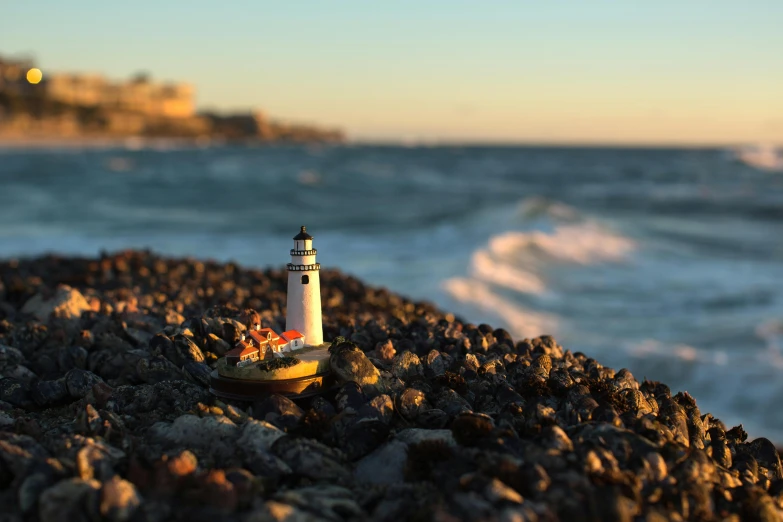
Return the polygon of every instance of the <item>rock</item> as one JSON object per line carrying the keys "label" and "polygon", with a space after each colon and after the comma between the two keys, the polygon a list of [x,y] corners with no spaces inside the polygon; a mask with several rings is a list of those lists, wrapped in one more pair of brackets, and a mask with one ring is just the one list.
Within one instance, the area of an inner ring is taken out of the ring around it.
{"label": "rock", "polygon": [[107,480],[115,474],[114,468],[120,460],[125,458],[125,453],[120,450],[101,443],[87,444],[78,451],[76,459],[76,467],[79,477],[83,480],[97,479],[103,481]]}
{"label": "rock", "polygon": [[[324,336],[335,339],[329,352],[338,386],[336,393],[294,402],[281,396],[250,404],[218,400],[208,392],[209,375],[217,360],[246,328],[237,318],[279,329],[285,324],[286,272],[278,269],[246,270],[234,264],[162,258],[148,252],[125,252],[93,259],[64,259],[55,257],[0,262],[0,502],[3,520],[192,520],[382,520],[776,520],[783,502],[783,467],[773,443],[760,437],[751,442],[741,425],[730,429],[709,414],[702,414],[692,396],[651,380],[639,383],[627,369],[616,371],[581,353],[566,351],[549,336],[515,342],[505,330],[466,323],[425,303],[412,301],[331,270],[321,271]],[[59,284],[66,280],[84,291],[90,310],[52,304]]]}
{"label": "rock", "polygon": [[324,519],[296,508],[290,505],[271,500],[264,503],[261,507],[258,512],[247,518],[248,522],[319,522]]}
{"label": "rock", "polygon": [[136,366],[136,374],[140,380],[146,383],[153,384],[168,380],[180,380],[185,378],[185,372],[183,371],[163,356],[154,356],[149,359],[141,359]]}
{"label": "rock", "polygon": [[383,362],[387,364],[391,363],[395,355],[396,351],[392,342],[391,339],[388,339],[384,342],[380,342],[376,345],[375,352],[377,358]]}
{"label": "rock", "polygon": [[253,409],[253,413],[255,417],[267,421],[284,430],[288,430],[297,426],[304,416],[304,411],[290,399],[279,395],[272,395],[263,401],[256,404]]}
{"label": "rock", "polygon": [[38,504],[39,499],[43,492],[53,484],[55,478],[51,476],[50,469],[43,471],[33,471],[22,479],[17,491],[18,506],[22,513],[30,513]]}
{"label": "rock", "polygon": [[423,367],[418,356],[408,350],[395,356],[392,365],[392,374],[406,382],[414,381],[423,377]]}
{"label": "rock", "polygon": [[198,403],[213,400],[208,391],[200,386],[180,380],[159,382],[152,385],[119,386],[114,389],[107,405],[119,414],[134,416],[138,421],[138,426],[143,427],[150,426],[158,421],[173,421],[181,415],[194,410]]}
{"label": "rock", "polygon": [[431,350],[427,356],[427,368],[432,375],[437,377],[445,374],[446,368],[446,363],[443,356],[439,351],[435,350]]}
{"label": "rock", "polygon": [[115,522],[124,522],[131,518],[141,502],[141,500],[133,484],[116,476],[115,476],[103,483],[100,495],[100,513],[109,520]]}
{"label": "rock", "polygon": [[179,325],[185,322],[185,317],[179,313],[171,309],[167,309],[165,315],[165,323],[168,325]]}
{"label": "rock", "polygon": [[342,412],[347,410],[351,412],[356,412],[366,403],[367,399],[360,385],[352,381],[350,382],[346,382],[339,390],[335,398],[336,401],[337,411]]}
{"label": "rock", "polygon": [[322,413],[325,417],[330,418],[334,416],[336,412],[335,407],[329,402],[321,396],[318,396],[313,399],[311,406],[316,412]]}
{"label": "rock", "polygon": [[1,468],[6,471],[13,477],[24,477],[26,472],[32,472],[35,461],[43,461],[50,457],[49,452],[45,449],[34,439],[30,436],[8,432],[0,432],[0,458]]}
{"label": "rock", "polygon": [[240,509],[246,509],[251,505],[253,498],[261,492],[258,480],[247,470],[240,468],[231,468],[225,472],[226,480],[230,482],[236,498],[236,506]]}
{"label": "rock", "polygon": [[406,429],[398,432],[394,438],[359,461],[356,466],[355,477],[359,483],[384,485],[399,483],[404,481],[404,470],[407,458],[408,447],[426,441],[440,441],[449,446],[457,445],[450,430],[443,430]]}
{"label": "rock", "polygon": [[103,382],[101,378],[92,372],[75,368],[69,371],[65,376],[65,385],[68,393],[72,398],[79,399],[87,396],[96,384]]}
{"label": "rock", "polygon": [[450,416],[454,416],[464,412],[472,412],[472,407],[469,402],[452,389],[443,389],[437,396],[435,402],[435,407],[443,411]]}
{"label": "rock", "polygon": [[60,285],[56,290],[54,296],[50,298],[46,298],[41,293],[37,294],[28,300],[21,309],[22,313],[29,314],[44,322],[53,317],[68,319],[78,319],[83,312],[90,310],[89,304],[80,292],[66,285]]}
{"label": "rock", "polygon": [[205,387],[210,386],[210,376],[212,369],[207,364],[200,362],[188,361],[183,366],[184,371],[197,383]]}
{"label": "rock", "polygon": [[285,462],[291,469],[293,473],[316,481],[323,481],[338,484],[349,483],[352,473],[345,456],[339,451],[328,447],[316,441],[309,439],[292,438],[287,436],[277,440],[272,447],[272,452]]}
{"label": "rock", "polygon": [[573,443],[563,429],[560,426],[555,425],[544,428],[543,435],[546,446],[551,449],[562,452],[570,452],[574,451]]}
{"label": "rock", "polygon": [[361,418],[349,424],[341,438],[340,448],[344,451],[349,460],[353,461],[366,455],[375,449],[387,440],[390,429],[388,425],[376,418]]}
{"label": "rock", "polygon": [[270,450],[275,442],[286,434],[282,431],[268,422],[250,419],[241,426],[241,433],[235,445],[250,458],[262,457]]}
{"label": "rock", "polygon": [[354,498],[353,492],[348,488],[327,484],[283,491],[274,496],[275,500],[294,507],[298,510],[311,513],[319,518],[329,520],[342,520],[354,518],[362,518],[363,511]]}
{"label": "rock", "polygon": [[378,370],[358,347],[351,343],[345,342],[334,347],[330,348],[330,366],[336,377],[340,383],[355,382],[364,388],[368,386],[376,387],[381,386],[380,378],[380,374]]}
{"label": "rock", "polygon": [[5,375],[10,370],[24,362],[24,357],[21,351],[13,347],[0,344],[0,374]]}
{"label": "rock", "polygon": [[75,432],[92,435],[98,435],[102,434],[103,420],[98,412],[92,405],[88,403],[82,408],[78,408],[74,426]]}
{"label": "rock", "polygon": [[163,444],[169,447],[181,447],[194,448],[211,455],[217,460],[226,459],[235,454],[237,449],[235,443],[239,433],[238,427],[226,417],[221,415],[204,417],[186,414],[179,417],[172,423],[160,422],[155,424],[149,429],[147,436],[150,441]]}
{"label": "rock", "polygon": [[220,469],[214,469],[201,476],[197,477],[195,487],[191,494],[200,503],[216,508],[222,512],[233,512],[236,508],[238,504],[238,496],[233,483],[227,479],[224,471]]}
{"label": "rock", "polygon": [[387,425],[391,423],[394,413],[394,408],[392,399],[386,394],[377,396],[370,400],[371,401],[358,409],[357,414],[357,418],[364,419],[373,419],[378,420]]}
{"label": "rock", "polygon": [[130,459],[127,476],[128,480],[144,491],[152,490],[156,496],[169,496],[185,489],[192,483],[192,479],[197,470],[198,462],[197,457],[191,452],[186,449],[181,452],[169,455],[165,454],[150,468],[141,463],[135,456]]}
{"label": "rock", "polygon": [[783,468],[781,468],[781,462],[779,454],[774,444],[766,438],[760,437],[744,445],[742,449],[753,456],[759,464],[770,471],[771,475],[770,479],[779,479],[783,478]]}
{"label": "rock", "polygon": [[202,350],[190,339],[184,335],[179,335],[175,337],[174,341],[171,345],[165,344],[163,346],[166,351],[162,354],[179,368],[189,362],[202,363],[205,359]]}
{"label": "rock", "polygon": [[451,425],[451,430],[455,440],[462,445],[469,446],[473,446],[483,438],[489,435],[493,432],[495,426],[491,417],[485,414],[469,412],[463,412],[456,416]]}
{"label": "rock", "polygon": [[32,400],[29,389],[27,387],[24,383],[16,379],[10,378],[0,379],[0,400],[4,401],[18,407],[26,407],[32,405]]}
{"label": "rock", "polygon": [[15,419],[5,412],[0,411],[0,429],[8,429],[14,425]]}
{"label": "rock", "polygon": [[420,390],[412,388],[407,388],[398,396],[397,403],[397,409],[404,418],[410,421],[416,421],[422,413],[432,408],[426,399],[426,395]]}
{"label": "rock", "polygon": [[208,342],[211,350],[219,356],[224,356],[227,351],[231,350],[231,345],[227,342],[213,333],[210,333],[208,337]]}
{"label": "rock", "polygon": [[423,428],[438,430],[446,427],[450,420],[450,416],[442,410],[435,408],[420,412],[416,420],[417,425]]}
{"label": "rock", "polygon": [[372,344],[372,340],[370,336],[363,333],[358,332],[354,332],[351,336],[350,341],[356,345],[359,349],[363,351],[367,351],[371,348]]}
{"label": "rock", "polygon": [[62,522],[89,522],[90,518],[84,508],[91,500],[97,501],[100,484],[97,480],[84,480],[76,478],[62,480],[42,493],[38,502],[39,519],[43,521]]}

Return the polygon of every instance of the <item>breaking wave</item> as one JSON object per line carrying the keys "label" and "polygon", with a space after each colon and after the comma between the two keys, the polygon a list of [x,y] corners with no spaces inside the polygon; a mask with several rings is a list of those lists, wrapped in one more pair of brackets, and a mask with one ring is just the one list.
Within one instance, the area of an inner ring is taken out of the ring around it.
{"label": "breaking wave", "polygon": [[517,213],[522,226],[539,227],[539,229],[505,231],[492,236],[471,254],[466,275],[444,280],[442,287],[449,296],[464,305],[468,304],[502,321],[514,335],[524,337],[560,333],[562,323],[557,314],[537,310],[541,303],[533,301],[528,307],[522,304],[525,298],[551,299],[557,295],[560,281],[551,273],[555,270],[577,270],[582,267],[605,263],[627,262],[636,250],[635,242],[580,214],[577,210],[565,204],[540,198],[528,198],[518,204]]}
{"label": "breaking wave", "polygon": [[634,242],[620,235],[611,232],[594,223],[587,223],[559,226],[551,233],[541,231],[521,232],[510,232],[491,238],[488,247],[489,252],[494,256],[506,259],[516,257],[545,259],[543,260],[586,265],[599,262],[625,260],[635,249]]}
{"label": "breaking wave", "polygon": [[557,335],[558,331],[558,318],[553,315],[534,311],[502,297],[493,291],[490,286],[479,281],[466,278],[453,278],[445,281],[443,285],[449,295],[458,301],[476,306],[500,320],[503,324],[507,325],[517,337],[534,337],[546,333]]}

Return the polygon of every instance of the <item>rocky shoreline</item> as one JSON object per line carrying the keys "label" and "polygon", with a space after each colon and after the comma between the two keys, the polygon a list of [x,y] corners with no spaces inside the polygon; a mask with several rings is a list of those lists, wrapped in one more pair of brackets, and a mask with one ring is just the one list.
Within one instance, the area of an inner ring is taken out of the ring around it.
{"label": "rocky shoreline", "polygon": [[163,258],[147,252],[125,252],[94,259],[48,257],[0,263],[0,507],[0,520],[138,521],[395,520],[778,520],[783,512],[783,468],[774,444],[763,438],[748,442],[742,427],[727,427],[709,414],[700,412],[693,398],[657,382],[639,382],[626,370],[614,371],[584,354],[570,352],[550,337],[515,340],[503,329],[469,324],[426,303],[414,302],[330,270],[322,270],[324,339],[334,339],[330,362],[341,384],[333,393],[297,404],[278,395],[252,404],[219,401],[207,392],[210,371],[249,322],[278,329],[284,326],[286,275],[283,270],[246,270],[234,264]]}

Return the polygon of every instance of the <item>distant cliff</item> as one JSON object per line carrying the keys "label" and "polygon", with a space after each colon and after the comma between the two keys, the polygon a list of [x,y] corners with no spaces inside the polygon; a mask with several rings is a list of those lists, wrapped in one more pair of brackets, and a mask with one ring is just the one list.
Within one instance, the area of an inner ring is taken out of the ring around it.
{"label": "distant cliff", "polygon": [[44,78],[40,83],[33,84],[24,76],[34,65],[28,60],[11,61],[0,57],[0,137],[25,138],[108,138],[136,136],[141,137],[210,138],[228,140],[275,142],[339,142],[344,140],[344,134],[339,129],[324,129],[314,126],[286,123],[269,119],[261,112],[249,110],[238,114],[196,113],[194,107],[194,88],[188,84],[153,82],[144,74],[125,81],[111,81],[99,75],[77,74],[55,74]]}

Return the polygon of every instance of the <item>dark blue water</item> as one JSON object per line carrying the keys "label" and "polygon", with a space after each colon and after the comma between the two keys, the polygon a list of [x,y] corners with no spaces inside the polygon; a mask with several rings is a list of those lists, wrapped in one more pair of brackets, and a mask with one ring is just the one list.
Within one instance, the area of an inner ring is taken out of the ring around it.
{"label": "dark blue water", "polygon": [[283,265],[298,227],[304,223],[314,236],[320,262],[416,298],[430,300],[468,320],[503,326],[518,337],[552,333],[568,348],[583,351],[616,368],[628,367],[637,378],[653,378],[694,394],[702,408],[730,424],[742,422],[752,435],[783,441],[783,417],[775,400],[783,396],[783,231],[783,175],[760,171],[733,161],[724,150],[546,149],[542,148],[269,147],[159,148],[136,149],[0,151],[0,257],[31,255],[48,251],[88,254],[131,247],[149,247],[164,253],[230,260],[253,266]]}

